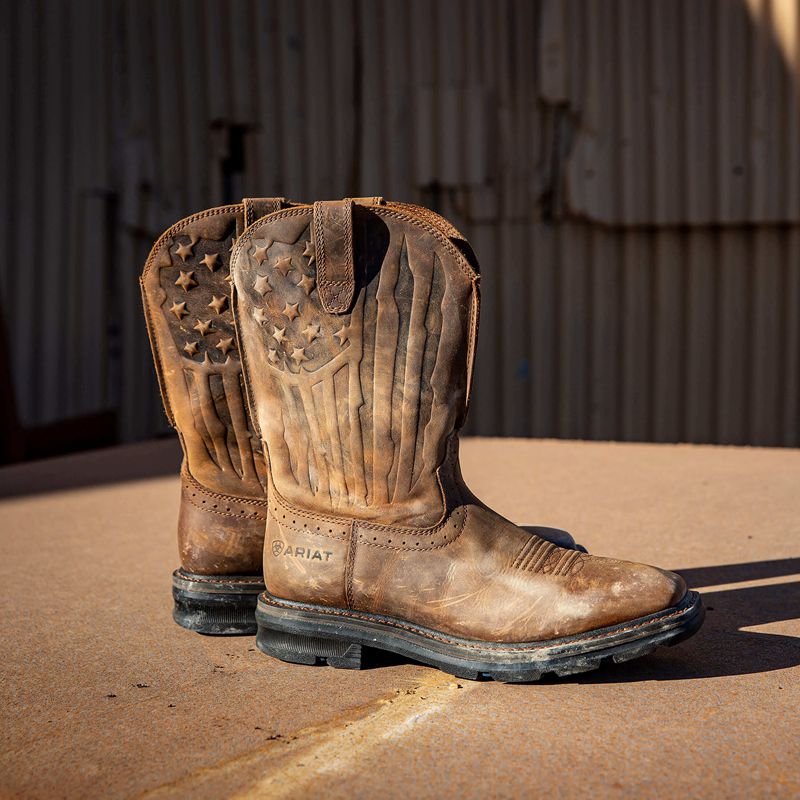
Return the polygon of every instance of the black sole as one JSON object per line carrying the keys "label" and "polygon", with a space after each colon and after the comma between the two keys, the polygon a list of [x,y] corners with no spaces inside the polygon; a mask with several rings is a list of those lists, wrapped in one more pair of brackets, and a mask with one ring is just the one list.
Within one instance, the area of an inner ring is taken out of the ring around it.
{"label": "black sole", "polygon": [[326,664],[337,668],[360,669],[368,649],[386,650],[464,679],[492,679],[504,682],[534,682],[548,674],[565,676],[593,670],[608,662],[620,663],[648,654],[661,645],[672,646],[694,634],[704,621],[704,611],[699,594],[690,591],[677,606],[632,621],[570,637],[540,642],[505,644],[461,639],[386,616],[321,607],[281,600],[264,592],[259,598],[256,611],[258,648],[266,654],[287,662],[310,665]]}
{"label": "black sole", "polygon": [[257,630],[255,612],[258,595],[266,589],[260,576],[213,576],[197,575],[178,569],[173,574],[173,585],[172,590],[174,602],[173,619],[182,627],[205,635],[254,635]]}

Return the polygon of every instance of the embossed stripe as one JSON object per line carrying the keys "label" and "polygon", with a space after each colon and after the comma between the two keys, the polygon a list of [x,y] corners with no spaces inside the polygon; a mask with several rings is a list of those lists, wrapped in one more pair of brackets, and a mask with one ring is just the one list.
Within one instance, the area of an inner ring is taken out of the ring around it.
{"label": "embossed stripe", "polygon": [[351,342],[352,352],[348,368],[348,406],[350,430],[350,459],[353,477],[352,489],[356,501],[366,504],[367,498],[367,490],[365,477],[362,424],[360,411],[364,403],[363,389],[361,383],[360,365],[363,357],[363,339],[362,335],[365,298],[365,290],[360,293],[351,317],[350,324],[353,335]]}
{"label": "embossed stripe", "polygon": [[197,391],[197,400],[202,417],[211,439],[216,455],[217,464],[222,470],[237,474],[234,470],[227,444],[227,428],[218,416],[211,391],[210,382],[212,376],[206,371],[200,372],[195,367],[193,371],[194,385]]}
{"label": "embossed stripe", "polygon": [[556,570],[554,570],[554,574],[563,575],[567,575],[576,561],[580,558],[581,554],[579,551],[573,551],[567,553],[561,560]]}
{"label": "embossed stripe", "polygon": [[337,509],[344,505],[349,505],[349,498],[343,461],[341,440],[339,426],[338,409],[334,375],[325,378],[322,382],[322,395],[326,426],[329,436],[333,474],[336,478],[337,496],[334,505]]}
{"label": "embossed stripe", "polygon": [[376,297],[377,301],[377,312],[375,341],[373,407],[373,461],[371,503],[376,506],[389,502],[388,478],[394,458],[394,444],[390,434],[392,419],[392,395],[399,327],[399,314],[394,294],[399,272],[400,253],[405,242],[404,236],[399,243],[395,240],[391,243],[382,264]]}
{"label": "embossed stripe", "polygon": [[417,445],[420,395],[422,376],[422,364],[427,336],[425,324],[428,308],[433,271],[433,260],[415,253],[409,248],[407,252],[409,267],[414,281],[408,338],[406,346],[406,362],[405,366],[401,420],[400,450],[393,502],[404,499],[411,489]]}
{"label": "embossed stripe", "polygon": [[304,381],[298,385],[301,403],[302,413],[308,423],[310,429],[315,461],[318,467],[319,479],[319,492],[328,494],[328,498],[332,501],[332,490],[327,455],[327,444],[323,437],[310,386]]}
{"label": "embossed stripe", "polygon": [[246,480],[256,480],[257,476],[250,435],[244,408],[244,400],[241,389],[240,376],[237,366],[236,371],[228,370],[223,371],[222,376],[224,392],[234,431],[241,464],[241,477]]}
{"label": "embossed stripe", "polygon": [[518,568],[529,552],[535,545],[538,540],[534,537],[530,537],[520,550],[512,563],[512,568]]}
{"label": "embossed stripe", "polygon": [[[460,400],[448,393],[449,378],[453,371],[461,366],[453,363],[453,357],[458,351],[459,343],[462,338],[462,315],[457,302],[453,278],[446,270],[440,269],[446,280],[445,290],[441,303],[441,333],[434,367],[431,374],[430,383],[433,395],[430,418],[423,431],[423,458],[424,468],[420,476],[435,471],[443,460],[446,443],[445,433],[453,428],[454,410],[460,406]],[[441,266],[438,256],[435,256],[435,270],[439,270]]]}
{"label": "embossed stripe", "polygon": [[535,558],[530,560],[528,565],[525,568],[532,572],[537,572],[543,567],[547,560],[554,551],[558,549],[556,545],[547,541],[544,547],[540,548],[537,553]]}
{"label": "embossed stripe", "polygon": [[[199,406],[199,400],[197,391],[194,385],[195,381],[194,372],[190,369],[183,369],[183,376],[190,403],[190,407],[193,423],[192,427],[181,432],[189,454],[189,460],[192,464],[196,458],[208,457],[211,462],[218,467],[211,436],[206,427],[204,419]],[[202,456],[198,451],[202,447]]]}
{"label": "embossed stripe", "polygon": [[537,538],[534,545],[526,555],[526,557],[521,561],[520,566],[521,569],[529,569],[531,565],[537,562],[543,550],[547,550],[551,544],[545,540]]}

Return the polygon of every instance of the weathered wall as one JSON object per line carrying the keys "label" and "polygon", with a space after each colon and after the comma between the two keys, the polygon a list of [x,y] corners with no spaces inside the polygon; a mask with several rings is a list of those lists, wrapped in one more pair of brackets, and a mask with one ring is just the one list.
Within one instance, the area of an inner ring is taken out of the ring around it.
{"label": "weathered wall", "polygon": [[502,0],[225,2],[192,0],[43,0],[4,4],[0,64],[5,120],[0,128],[2,289],[19,414],[29,426],[103,408],[118,408],[123,438],[141,438],[164,428],[142,322],[136,279],[152,240],[170,223],[192,211],[248,194],[317,198],[375,194],[430,205],[446,215],[469,236],[482,264],[484,302],[471,432],[545,436],[800,445],[800,4],[794,0]]}

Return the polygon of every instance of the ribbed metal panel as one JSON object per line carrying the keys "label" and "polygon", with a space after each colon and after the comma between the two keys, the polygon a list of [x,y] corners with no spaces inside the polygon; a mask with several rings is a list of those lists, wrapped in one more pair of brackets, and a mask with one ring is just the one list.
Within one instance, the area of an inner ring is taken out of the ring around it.
{"label": "ribbed metal panel", "polygon": [[800,445],[800,10],[795,0],[538,0],[472,0],[236,2],[218,0],[52,1],[5,4],[0,53],[0,80],[7,120],[0,128],[0,158],[4,175],[2,292],[20,414],[31,425],[103,408],[119,408],[124,439],[144,437],[164,428],[141,313],[136,279],[151,243],[167,225],[192,211],[245,195],[283,195],[303,199],[375,194],[433,206],[468,235],[483,266],[483,313],[470,433]]}

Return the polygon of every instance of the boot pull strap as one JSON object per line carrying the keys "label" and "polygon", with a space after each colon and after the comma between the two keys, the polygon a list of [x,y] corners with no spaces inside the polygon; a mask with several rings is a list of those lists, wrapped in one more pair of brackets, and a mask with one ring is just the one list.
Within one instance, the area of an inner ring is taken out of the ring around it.
{"label": "boot pull strap", "polygon": [[288,204],[286,198],[280,197],[276,198],[243,198],[244,210],[244,217],[245,227],[248,227],[261,217],[279,210]]}
{"label": "boot pull strap", "polygon": [[385,205],[385,201],[383,197],[379,196],[372,197],[356,197],[344,198],[347,200],[352,200],[355,204],[368,206],[369,205]]}
{"label": "boot pull strap", "polygon": [[353,254],[353,200],[348,199],[337,201],[316,201],[313,206],[313,234],[317,272],[317,287],[322,306],[328,313],[341,314],[348,311],[353,300],[355,285]]}

